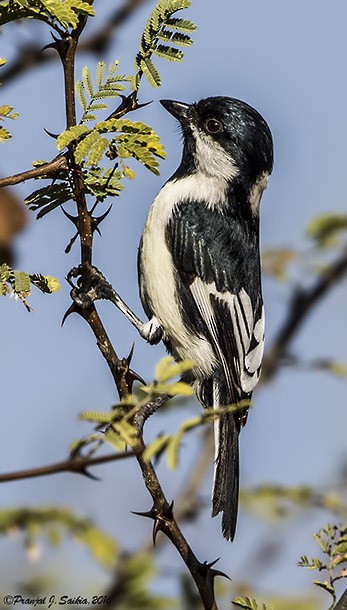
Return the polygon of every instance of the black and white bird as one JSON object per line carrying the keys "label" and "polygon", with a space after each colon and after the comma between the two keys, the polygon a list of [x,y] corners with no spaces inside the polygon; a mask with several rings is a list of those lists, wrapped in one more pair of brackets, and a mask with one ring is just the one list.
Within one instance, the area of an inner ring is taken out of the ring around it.
{"label": "black and white bird", "polygon": [[[182,160],[177,170],[160,191],[152,205],[145,225],[139,251],[139,279],[141,300],[149,320],[141,334],[154,343],[162,338],[167,348],[176,360],[191,359],[195,364],[191,379],[198,399],[204,407],[218,408],[223,406],[243,404],[250,398],[259,378],[264,346],[264,312],[261,289],[259,245],[259,204],[273,166],[273,145],[270,129],[259,113],[245,102],[227,97],[211,97],[190,105],[176,101],[163,100],[161,105],[180,122],[184,141]],[[215,467],[212,504],[212,516],[222,512],[222,530],[225,538],[233,541],[236,525],[239,489],[239,462],[238,435],[247,418],[247,407],[242,407],[215,420]]]}

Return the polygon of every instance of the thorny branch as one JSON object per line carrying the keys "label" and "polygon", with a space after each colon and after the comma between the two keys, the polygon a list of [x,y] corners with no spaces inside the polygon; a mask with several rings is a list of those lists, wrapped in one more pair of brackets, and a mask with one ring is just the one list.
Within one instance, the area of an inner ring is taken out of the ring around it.
{"label": "thorny branch", "polygon": [[[87,36],[79,42],[77,52],[80,53],[86,53],[91,52],[99,55],[106,53],[110,45],[113,41],[116,30],[126,22],[136,10],[148,0],[125,0],[124,4],[118,8],[108,17],[106,22],[97,30]],[[42,49],[44,42],[40,43],[30,43],[22,47],[18,53],[17,57],[7,66],[1,69],[1,79],[2,85],[6,85],[16,78],[28,71],[36,67],[57,59],[55,53],[43,53]]]}
{"label": "thorny branch", "polygon": [[[199,591],[205,610],[217,610],[214,593],[214,577],[220,573],[212,568],[213,564],[201,563],[194,554],[187,541],[183,535],[174,517],[172,507],[167,500],[162,489],[156,473],[151,463],[143,458],[143,452],[145,446],[140,430],[136,442],[136,457],[139,464],[146,487],[151,496],[153,503],[152,509],[143,515],[153,519],[153,537],[154,541],[159,530],[163,531],[177,549],[191,574]],[[116,353],[93,304],[83,309],[74,302],[68,313],[77,312],[87,321],[97,340],[97,344],[109,367],[121,399],[126,397],[130,392],[133,379],[126,359],[120,360]],[[93,232],[91,212],[88,210],[84,186],[79,167],[73,162],[72,170],[78,214],[78,220],[77,225],[81,248],[81,289],[86,292],[90,289],[90,271],[92,263]],[[81,18],[78,27],[72,32],[70,36],[62,40],[58,50],[63,64],[66,101],[66,110],[67,128],[76,124],[75,99],[72,84],[74,80],[74,68],[76,51],[79,38],[85,24],[85,18]],[[69,153],[73,153],[73,144],[71,144]],[[121,104],[121,112],[124,113],[124,108]]]}
{"label": "thorny branch", "polygon": [[88,469],[89,467],[106,463],[130,458],[136,455],[136,451],[123,451],[125,452],[114,453],[102,456],[95,457],[91,456],[73,455],[65,460],[41,467],[22,470],[11,473],[0,474],[0,483],[55,474],[65,472],[72,472],[85,475],[91,478],[96,478],[89,473]]}
{"label": "thorny branch", "polygon": [[289,303],[287,316],[272,345],[267,351],[264,358],[262,370],[261,383],[265,383],[271,380],[281,364],[282,359],[287,353],[289,346],[305,320],[309,315],[318,303],[347,273],[347,247],[338,259],[333,263],[321,274],[312,288],[306,289],[300,288],[295,291]]}
{"label": "thorny branch", "polygon": [[[66,471],[78,472],[90,476],[86,469],[90,466],[135,456],[140,466],[146,487],[152,497],[153,505],[149,512],[141,514],[152,519],[154,524],[153,533],[154,541],[159,530],[164,532],[177,549],[195,581],[205,608],[209,610],[217,610],[214,594],[214,577],[221,573],[211,568],[213,564],[201,563],[194,554],[178,526],[173,513],[173,505],[168,502],[164,494],[152,464],[144,459],[142,454],[145,446],[140,433],[136,449],[128,453],[97,457],[86,457],[76,456],[59,463],[35,469],[0,475],[0,482]],[[347,250],[319,279],[313,287],[307,290],[298,290],[293,296],[288,316],[266,356],[264,362],[262,382],[270,381],[276,371],[291,342],[305,319],[313,308],[344,275],[347,270]],[[79,38],[86,22],[85,18],[81,18],[78,28],[61,41],[59,53],[63,63],[66,97],[66,111],[67,127],[75,125],[74,66],[77,49],[82,50],[90,49],[98,51],[108,45],[114,30],[143,0],[129,0],[127,4],[115,13],[109,23],[99,32],[79,45]],[[93,304],[84,309],[79,309],[75,303],[70,309],[83,317],[92,329],[98,346],[108,365],[121,398],[129,393],[133,381],[127,360],[118,357]],[[78,211],[78,230],[81,247],[82,289],[89,290],[89,273],[92,263],[93,233],[91,214],[87,206],[83,181],[76,165],[71,166]],[[15,184],[33,178],[52,175],[67,168],[67,156],[61,155],[49,163],[34,169],[0,180],[0,186]],[[24,60],[21,65],[12,66],[12,73],[9,68],[2,81],[8,81],[26,68]],[[345,610],[347,606],[347,591],[336,605],[335,610]],[[73,144],[69,151],[69,158],[73,160]],[[187,509],[182,510],[180,517],[188,516]],[[146,417],[145,415],[139,429],[141,429]]]}

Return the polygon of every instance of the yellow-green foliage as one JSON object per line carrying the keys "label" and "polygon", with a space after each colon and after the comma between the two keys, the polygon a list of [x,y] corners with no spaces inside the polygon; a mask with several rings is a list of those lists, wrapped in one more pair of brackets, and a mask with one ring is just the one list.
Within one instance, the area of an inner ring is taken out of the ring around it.
{"label": "yellow-green foliage", "polygon": [[[0,106],[0,121],[5,119],[13,119],[11,120],[17,119],[19,115],[17,112],[13,112],[13,107],[12,107],[8,105],[2,105],[4,106]],[[7,129],[6,129],[2,126],[0,126],[0,142],[4,142],[12,137],[11,136],[11,135]]]}
{"label": "yellow-green foliage", "polygon": [[323,555],[322,558],[313,557],[310,561],[304,554],[298,563],[299,567],[305,567],[311,570],[318,570],[320,573],[325,572],[328,580],[314,580],[313,583],[324,590],[332,596],[332,603],[328,610],[333,610],[337,597],[335,589],[335,584],[338,580],[347,578],[347,523],[339,525],[328,525],[322,528],[314,537]]}
{"label": "yellow-green foliage", "polygon": [[307,236],[314,240],[317,246],[321,248],[325,248],[337,245],[336,244],[337,237],[347,230],[347,214],[327,213],[313,219],[306,228],[306,232]]}
{"label": "yellow-green foliage", "polygon": [[[76,92],[77,98],[83,109],[83,114],[80,123],[96,120],[97,116],[95,113],[101,110],[105,110],[109,107],[105,100],[117,98],[126,88],[126,83],[131,80],[131,77],[127,77],[123,74],[117,74],[118,66],[118,60],[110,64],[107,75],[106,74],[106,66],[105,62],[98,62],[96,69],[95,85],[88,67],[86,65],[82,70],[82,80],[76,82]],[[103,100],[101,103],[99,100]]]}
{"label": "yellow-green foliage", "polygon": [[148,20],[140,41],[140,48],[135,60],[135,67],[137,71],[134,84],[135,90],[138,86],[142,72],[153,87],[158,87],[161,83],[160,75],[151,58],[153,54],[165,59],[172,61],[182,61],[184,54],[176,45],[181,46],[190,46],[193,42],[189,34],[196,29],[196,25],[191,21],[178,18],[173,16],[177,11],[188,8],[191,4],[190,0],[159,0],[156,6],[153,10]]}
{"label": "yellow-green foliage", "polygon": [[5,263],[0,266],[0,295],[4,296],[10,294],[21,300],[30,312],[30,308],[26,301],[31,292],[31,287],[34,286],[44,293],[48,293],[50,294],[59,290],[60,286],[59,282],[57,279],[50,276],[44,276],[40,274],[29,274],[25,272],[12,269]]}
{"label": "yellow-green foliage", "polygon": [[[134,122],[127,119],[110,118],[95,125],[93,129],[89,129],[84,125],[79,125],[72,127],[61,134],[57,140],[57,146],[60,151],[71,143],[75,144],[74,154],[77,163],[93,167],[97,166],[107,149],[112,147],[121,161],[132,156],[155,174],[159,174],[158,168],[159,163],[155,157],[165,158],[165,152],[158,136],[150,126],[138,121]],[[101,134],[116,134],[109,139]]]}
{"label": "yellow-green foliage", "polygon": [[108,569],[114,568],[118,557],[118,547],[115,541],[94,525],[91,520],[77,516],[70,510],[64,508],[46,507],[28,507],[24,508],[8,508],[0,511],[0,534],[5,535],[12,531],[21,531],[25,536],[24,540],[26,547],[30,548],[35,545],[40,536],[45,536],[50,543],[55,546],[61,542],[63,534],[67,535],[87,548],[95,560]]}
{"label": "yellow-green foliage", "polygon": [[61,182],[57,181],[57,182],[36,190],[25,199],[25,203],[28,205],[30,210],[35,211],[39,210],[37,216],[38,220],[54,209],[66,202],[74,199],[74,195],[69,183]]}
{"label": "yellow-green foliage", "polygon": [[95,12],[92,6],[87,2],[83,0],[2,0],[0,3],[0,26],[10,21],[26,18],[35,18],[43,21],[53,26],[58,23],[61,26],[66,29],[72,28],[73,29],[77,27],[79,15],[85,15],[94,16]]}

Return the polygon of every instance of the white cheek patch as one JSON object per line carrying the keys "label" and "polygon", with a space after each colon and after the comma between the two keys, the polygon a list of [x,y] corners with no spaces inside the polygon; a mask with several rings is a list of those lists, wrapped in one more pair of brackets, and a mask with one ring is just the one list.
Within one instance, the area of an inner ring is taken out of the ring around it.
{"label": "white cheek patch", "polygon": [[220,180],[230,181],[238,175],[239,171],[235,161],[212,137],[196,128],[194,125],[190,125],[193,137],[195,138],[196,146],[196,159],[198,171],[206,175],[218,178]]}
{"label": "white cheek patch", "polygon": [[267,188],[269,179],[269,174],[266,172],[264,172],[253,185],[249,197],[249,203],[253,214],[256,215],[259,213],[259,206],[263,191]]}

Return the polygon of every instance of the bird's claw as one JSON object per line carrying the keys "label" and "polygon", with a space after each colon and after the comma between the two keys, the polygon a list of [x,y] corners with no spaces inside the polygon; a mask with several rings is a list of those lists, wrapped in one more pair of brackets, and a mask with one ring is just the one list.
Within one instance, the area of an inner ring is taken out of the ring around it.
{"label": "bird's claw", "polygon": [[[88,283],[90,287],[88,291],[84,291],[82,287],[82,276],[83,272],[82,265],[71,269],[68,274],[66,279],[72,288],[70,295],[74,303],[80,308],[85,309],[91,306],[95,301],[108,298],[108,292],[110,291],[111,287],[102,273],[97,268],[93,266],[88,269]],[[76,280],[75,284],[73,280]]]}

